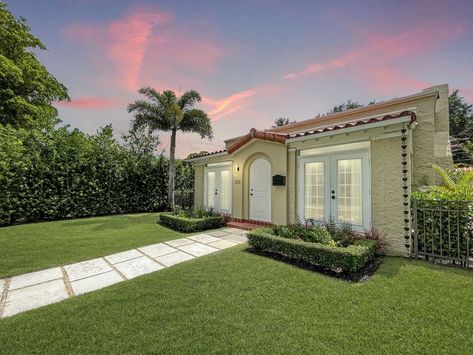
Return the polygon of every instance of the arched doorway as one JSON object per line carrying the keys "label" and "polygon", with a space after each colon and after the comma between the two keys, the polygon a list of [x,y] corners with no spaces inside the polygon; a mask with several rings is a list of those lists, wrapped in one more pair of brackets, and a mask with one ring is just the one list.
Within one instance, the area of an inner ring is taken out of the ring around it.
{"label": "arched doorway", "polygon": [[249,218],[253,220],[267,221],[271,222],[271,164],[265,159],[258,158],[251,163],[249,171],[249,214]]}

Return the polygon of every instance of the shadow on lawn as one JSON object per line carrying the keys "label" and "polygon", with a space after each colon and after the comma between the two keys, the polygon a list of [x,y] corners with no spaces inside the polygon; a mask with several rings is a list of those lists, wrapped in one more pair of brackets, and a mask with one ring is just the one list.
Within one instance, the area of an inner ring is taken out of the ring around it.
{"label": "shadow on lawn", "polygon": [[116,215],[104,216],[86,217],[78,219],[62,221],[61,227],[65,228],[76,227],[93,227],[90,229],[96,231],[111,230],[117,230],[129,228],[131,225],[144,224],[156,224],[155,217],[148,214],[139,213],[137,214]]}

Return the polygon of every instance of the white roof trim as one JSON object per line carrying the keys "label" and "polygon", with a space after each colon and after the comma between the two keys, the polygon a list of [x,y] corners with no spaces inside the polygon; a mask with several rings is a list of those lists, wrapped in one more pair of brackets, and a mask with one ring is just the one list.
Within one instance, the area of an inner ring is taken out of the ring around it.
{"label": "white roof trim", "polygon": [[229,156],[228,152],[224,151],[226,152],[214,153],[216,154],[210,154],[202,156],[189,159],[186,159],[186,161],[192,162],[205,160],[208,159],[212,158],[217,157]]}

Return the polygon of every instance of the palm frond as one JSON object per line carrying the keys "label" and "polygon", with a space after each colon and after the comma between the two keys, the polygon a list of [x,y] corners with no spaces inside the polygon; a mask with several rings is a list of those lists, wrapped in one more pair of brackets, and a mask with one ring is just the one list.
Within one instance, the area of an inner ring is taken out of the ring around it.
{"label": "palm frond", "polygon": [[180,108],[185,111],[192,109],[192,108],[196,102],[200,102],[201,101],[201,97],[199,93],[198,92],[194,90],[189,90],[191,91],[187,91],[179,98],[177,103]]}
{"label": "palm frond", "polygon": [[173,90],[166,90],[164,91],[163,91],[161,95],[161,99],[160,103],[165,107],[170,107],[177,102],[177,97]]}
{"label": "palm frond", "polygon": [[155,109],[155,105],[147,101],[141,100],[136,100],[134,103],[130,104],[129,104],[127,109],[129,113],[136,111],[136,112],[151,111]]}
{"label": "palm frond", "polygon": [[456,185],[456,184],[453,179],[449,176],[447,172],[439,166],[434,164],[433,163],[433,168],[442,179],[443,180],[443,184],[449,189],[455,189]]}
{"label": "palm frond", "polygon": [[458,185],[471,185],[473,181],[473,171],[471,172],[469,172],[462,174],[458,180]]}
{"label": "palm frond", "polygon": [[128,106],[128,112],[133,112],[135,118],[131,123],[133,128],[136,129],[144,127],[148,127],[148,129],[154,130],[158,130],[167,131],[171,130],[173,126],[173,122],[162,106],[148,101],[142,100],[138,100]]}
{"label": "palm frond", "polygon": [[143,87],[138,90],[139,93],[146,96],[146,97],[152,101],[156,102],[160,102],[161,94],[151,87]]}
{"label": "palm frond", "polygon": [[210,120],[208,116],[204,111],[197,109],[193,109],[184,113],[183,118],[180,124],[180,129],[184,132],[194,132],[200,134],[202,138],[208,137],[206,138],[213,139],[213,132]]}

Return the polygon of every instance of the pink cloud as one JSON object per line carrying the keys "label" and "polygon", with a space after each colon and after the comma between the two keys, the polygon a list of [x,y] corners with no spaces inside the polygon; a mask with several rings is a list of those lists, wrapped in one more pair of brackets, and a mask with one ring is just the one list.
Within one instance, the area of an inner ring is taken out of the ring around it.
{"label": "pink cloud", "polygon": [[312,63],[308,65],[304,69],[286,74],[282,79],[293,79],[316,74],[328,70],[351,67],[357,69],[366,68],[373,64],[379,67],[379,71],[383,73],[383,66],[388,66],[395,61],[406,59],[412,60],[415,55],[422,54],[442,45],[448,40],[454,39],[463,33],[463,26],[447,23],[431,22],[412,29],[389,35],[384,35],[377,32],[372,32],[364,30],[360,32],[361,37],[359,45],[340,55],[321,63]]}
{"label": "pink cloud", "polygon": [[[181,67],[205,73],[214,69],[217,62],[223,55],[223,48],[208,36],[204,37],[199,34],[180,26],[175,26],[172,18],[168,13],[154,9],[133,8],[124,17],[108,23],[95,25],[81,24],[74,24],[64,28],[64,35],[70,40],[79,41],[88,47],[93,62],[100,62],[111,81],[126,89],[134,92],[140,87],[159,80],[156,86],[163,87],[166,80],[164,75],[172,73],[173,81],[182,72]],[[118,71],[118,75],[112,71],[115,66]],[[108,72],[111,67],[112,73]]]}
{"label": "pink cloud", "polygon": [[[464,88],[460,88],[459,94],[465,97],[466,101],[471,104],[473,104],[473,87],[462,87]],[[450,89],[453,90],[453,88]]]}
{"label": "pink cloud", "polygon": [[70,102],[64,101],[60,101],[55,104],[58,106],[71,108],[88,109],[94,109],[107,108],[116,106],[120,101],[114,98],[98,97],[79,97],[77,98],[73,98]]}
{"label": "pink cloud", "polygon": [[229,114],[237,111],[241,109],[247,98],[254,96],[256,93],[256,89],[250,89],[225,97],[221,99],[214,99],[207,97],[203,97],[203,104],[212,107],[208,112],[209,116],[214,120],[220,119]]}
{"label": "pink cloud", "polygon": [[203,97],[202,102],[208,109],[208,113],[212,120],[215,121],[219,120],[233,113],[247,108],[250,102],[250,100],[256,96],[266,95],[268,94],[275,95],[282,90],[280,83],[268,83],[241,91],[226,97],[219,99],[208,97]]}
{"label": "pink cloud", "polygon": [[168,20],[168,16],[164,13],[160,12],[136,12],[123,19],[115,21],[108,25],[108,32],[110,39],[110,43],[106,51],[109,58],[117,64],[122,73],[122,79],[126,88],[132,91],[136,91],[139,87],[139,77],[142,67],[143,60],[148,43],[154,27],[164,23]]}
{"label": "pink cloud", "polygon": [[367,67],[363,72],[363,76],[369,78],[369,82],[365,80],[365,84],[375,86],[377,90],[387,93],[404,88],[410,88],[411,91],[417,90],[419,91],[431,85],[431,83],[424,81],[411,78],[404,74],[399,70],[393,67],[389,67]]}

